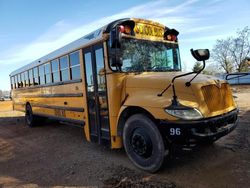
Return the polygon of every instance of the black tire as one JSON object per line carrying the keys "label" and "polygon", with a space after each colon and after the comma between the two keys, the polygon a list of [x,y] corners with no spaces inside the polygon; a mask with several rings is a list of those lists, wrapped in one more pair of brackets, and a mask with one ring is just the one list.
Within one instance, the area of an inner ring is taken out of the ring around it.
{"label": "black tire", "polygon": [[123,131],[123,143],[128,156],[131,161],[139,168],[148,172],[154,173],[160,169],[163,163],[165,158],[169,153],[169,149],[165,147],[162,137],[158,129],[155,124],[151,119],[146,116],[142,114],[135,114],[128,118],[125,124]]}
{"label": "black tire", "polygon": [[204,141],[199,144],[206,146],[212,145],[218,140],[207,140],[209,141]]}
{"label": "black tire", "polygon": [[34,127],[40,125],[41,123],[42,121],[43,123],[43,118],[40,117],[33,114],[32,108],[31,105],[27,104],[26,107],[25,115],[25,119],[26,125],[30,127]]}

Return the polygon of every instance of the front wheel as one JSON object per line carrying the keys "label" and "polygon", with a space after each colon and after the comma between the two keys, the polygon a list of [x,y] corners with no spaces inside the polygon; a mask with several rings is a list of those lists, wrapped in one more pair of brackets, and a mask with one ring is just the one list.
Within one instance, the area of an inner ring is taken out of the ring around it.
{"label": "front wheel", "polygon": [[128,156],[133,163],[138,167],[143,170],[153,173],[159,170],[163,163],[166,156],[169,152],[169,150],[165,148],[163,140],[161,135],[158,129],[155,124],[151,119],[146,116],[142,114],[134,114],[126,121],[123,132],[123,143]]}

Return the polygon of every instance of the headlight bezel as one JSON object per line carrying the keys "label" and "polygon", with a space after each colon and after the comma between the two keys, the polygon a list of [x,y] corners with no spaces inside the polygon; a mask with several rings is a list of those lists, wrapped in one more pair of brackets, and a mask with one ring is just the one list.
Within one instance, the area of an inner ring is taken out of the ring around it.
{"label": "headlight bezel", "polygon": [[175,107],[177,108],[169,107],[171,108],[166,108],[164,109],[166,113],[167,113],[175,117],[179,118],[183,120],[199,120],[203,118],[204,118],[201,112],[196,108],[189,107],[181,105],[182,106]]}

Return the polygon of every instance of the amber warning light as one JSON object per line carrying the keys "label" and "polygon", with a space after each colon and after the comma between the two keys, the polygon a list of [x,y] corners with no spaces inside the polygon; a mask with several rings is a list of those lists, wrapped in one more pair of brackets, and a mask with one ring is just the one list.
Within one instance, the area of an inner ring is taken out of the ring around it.
{"label": "amber warning light", "polygon": [[133,25],[129,22],[125,22],[118,26],[118,29],[119,33],[123,33],[123,34],[136,36],[145,38],[156,39],[154,38],[162,39],[168,41],[174,42],[178,42],[178,41],[177,37],[179,33],[178,31],[174,29],[170,29],[166,27],[161,27],[153,25],[148,24],[136,23]]}
{"label": "amber warning light", "polygon": [[122,34],[129,35],[141,38],[155,40],[155,39],[168,41],[173,42],[178,42],[178,38],[177,37],[179,33],[177,30],[166,27],[155,25],[151,24],[139,23],[132,21],[128,20],[130,21],[126,21],[122,22],[118,25],[116,25],[115,29],[113,34],[118,36],[114,37],[119,41],[121,36],[119,35]]}
{"label": "amber warning light", "polygon": [[164,40],[178,42],[177,35],[178,37],[179,32],[177,30],[173,29],[166,29],[166,31],[164,33]]}
{"label": "amber warning light", "polygon": [[119,26],[119,30],[121,33],[130,34],[131,34],[132,29],[131,28],[129,25],[121,25]]}

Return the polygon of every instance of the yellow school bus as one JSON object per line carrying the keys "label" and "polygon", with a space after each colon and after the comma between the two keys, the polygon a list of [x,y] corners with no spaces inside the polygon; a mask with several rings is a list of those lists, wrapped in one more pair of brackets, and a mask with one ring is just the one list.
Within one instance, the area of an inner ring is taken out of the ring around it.
{"label": "yellow school bus", "polygon": [[[231,89],[226,81],[215,77],[200,74],[202,70],[196,72],[182,73],[178,41],[178,31],[167,27],[159,23],[142,19],[127,18],[115,21],[31,63],[24,66],[10,74],[13,103],[13,109],[25,112],[26,124],[31,127],[41,124],[43,118],[50,118],[62,121],[67,121],[81,125],[87,141],[108,145],[112,148],[119,148],[124,147],[130,160],[138,167],[146,171],[155,172],[160,169],[164,161],[171,153],[171,147],[177,144],[187,146],[200,142],[206,142],[211,143],[230,132],[236,127],[238,110],[232,96]],[[202,62],[205,68],[205,62],[209,57],[209,50],[191,50],[193,57]]]}

